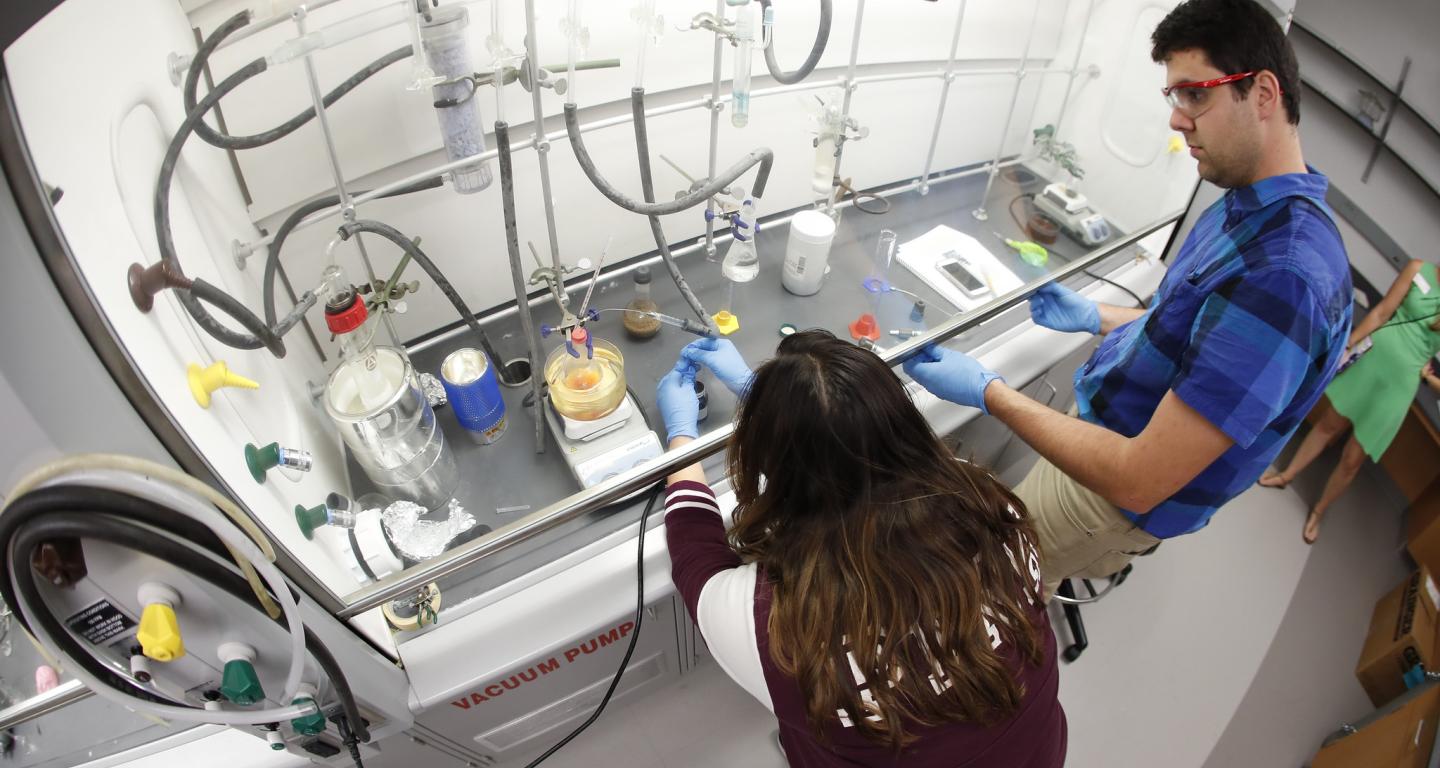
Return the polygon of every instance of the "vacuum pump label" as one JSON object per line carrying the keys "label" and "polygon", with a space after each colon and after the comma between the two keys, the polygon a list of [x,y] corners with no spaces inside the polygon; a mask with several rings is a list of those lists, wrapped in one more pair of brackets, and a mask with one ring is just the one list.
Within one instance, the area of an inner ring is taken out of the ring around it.
{"label": "vacuum pump label", "polygon": [[107,600],[102,599],[68,618],[64,621],[67,627],[93,645],[102,645],[110,640],[127,632],[137,624]]}

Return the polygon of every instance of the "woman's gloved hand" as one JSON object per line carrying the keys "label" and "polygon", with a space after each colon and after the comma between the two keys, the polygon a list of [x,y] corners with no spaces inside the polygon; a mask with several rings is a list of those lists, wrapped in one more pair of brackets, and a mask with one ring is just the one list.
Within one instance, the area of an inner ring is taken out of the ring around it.
{"label": "woman's gloved hand", "polygon": [[699,403],[694,387],[696,370],[693,364],[682,359],[673,370],[660,379],[657,386],[657,401],[667,432],[667,443],[680,436],[698,438]]}
{"label": "woman's gloved hand", "polygon": [[743,398],[753,377],[753,373],[730,340],[711,338],[704,338],[691,343],[681,350],[681,361],[706,366],[736,397]]}
{"label": "woman's gloved hand", "polygon": [[1063,332],[1075,332],[1084,331],[1098,335],[1101,325],[1098,307],[1094,302],[1069,289],[1054,283],[1046,283],[1028,299],[1034,322],[1041,326]]}
{"label": "woman's gloved hand", "polygon": [[932,393],[945,400],[961,405],[977,408],[984,413],[989,413],[985,403],[985,389],[994,380],[1004,380],[1000,375],[983,367],[973,357],[962,353],[938,347],[929,344],[903,363],[903,369],[914,380]]}

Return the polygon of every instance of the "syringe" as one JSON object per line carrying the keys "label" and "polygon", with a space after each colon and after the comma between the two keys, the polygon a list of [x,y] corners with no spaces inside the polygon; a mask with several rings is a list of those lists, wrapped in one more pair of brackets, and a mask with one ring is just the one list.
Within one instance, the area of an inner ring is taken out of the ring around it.
{"label": "syringe", "polygon": [[595,312],[627,312],[652,318],[664,324],[670,325],[692,334],[703,337],[713,337],[714,333],[708,328],[702,324],[687,318],[681,318],[654,311],[641,311],[624,308],[602,308],[593,310]]}
{"label": "syringe", "polygon": [[663,323],[702,337],[714,337],[713,332],[705,326],[687,318],[680,318],[657,312],[651,311],[644,314]]}

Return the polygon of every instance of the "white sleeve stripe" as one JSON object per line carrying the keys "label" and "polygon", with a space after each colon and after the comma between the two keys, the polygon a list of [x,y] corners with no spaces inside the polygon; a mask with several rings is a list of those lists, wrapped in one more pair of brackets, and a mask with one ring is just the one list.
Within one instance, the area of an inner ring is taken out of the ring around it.
{"label": "white sleeve stripe", "polygon": [[774,710],[760,658],[755,626],[754,598],[757,567],[753,563],[718,573],[710,578],[702,588],[698,603],[696,621],[711,653],[726,674],[768,709]]}
{"label": "white sleeve stripe", "polygon": [[713,493],[709,493],[700,491],[685,489],[671,491],[667,496],[667,503],[679,499],[692,499],[708,501],[712,503],[716,503],[716,499]]}
{"label": "white sleeve stripe", "polygon": [[718,506],[711,504],[704,504],[696,502],[685,501],[667,505],[664,512],[667,516],[672,512],[682,509],[695,509],[707,512],[719,516],[720,512]]}

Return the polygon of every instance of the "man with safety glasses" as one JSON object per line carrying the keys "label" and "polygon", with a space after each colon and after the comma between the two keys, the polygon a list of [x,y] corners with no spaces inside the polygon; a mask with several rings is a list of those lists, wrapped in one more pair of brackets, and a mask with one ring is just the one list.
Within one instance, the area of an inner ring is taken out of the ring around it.
{"label": "man with safety glasses", "polygon": [[1006,386],[1000,377],[962,353],[931,347],[905,363],[906,372],[944,399],[982,409],[998,418],[1040,453],[1040,462],[1015,490],[1030,512],[1040,537],[1047,594],[1068,576],[1104,577],[1164,539],[1194,532],[1206,525],[1216,509],[1254,483],[1283,447],[1337,370],[1351,325],[1351,285],[1346,253],[1324,198],[1328,180],[1305,165],[1298,136],[1300,76],[1294,55],[1277,22],[1255,0],[1188,0],[1174,9],[1152,33],[1152,58],[1167,69],[1163,94],[1172,108],[1170,126],[1184,136],[1201,177],[1228,191],[1199,218],[1173,261],[1148,311],[1100,304],[1058,285],[1046,286],[1029,300],[1035,323],[1058,331],[1103,334],[1106,338],[1074,377],[1078,418],[1059,414]]}

